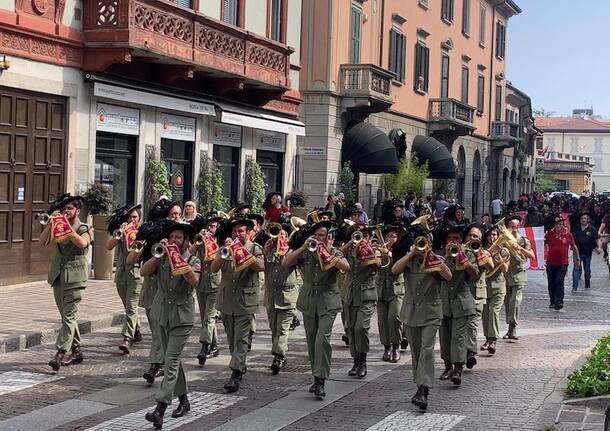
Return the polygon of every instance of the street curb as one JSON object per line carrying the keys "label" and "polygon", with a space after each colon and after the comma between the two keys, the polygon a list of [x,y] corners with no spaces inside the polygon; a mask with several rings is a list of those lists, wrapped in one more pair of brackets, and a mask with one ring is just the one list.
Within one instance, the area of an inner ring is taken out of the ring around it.
{"label": "street curb", "polygon": [[[13,335],[7,338],[0,340],[0,354],[24,350],[29,348],[43,344],[53,344],[60,328],[58,327],[51,329],[31,332]],[[123,325],[124,319],[124,311],[113,315],[92,320],[79,320],[79,330],[82,335],[115,326]]]}

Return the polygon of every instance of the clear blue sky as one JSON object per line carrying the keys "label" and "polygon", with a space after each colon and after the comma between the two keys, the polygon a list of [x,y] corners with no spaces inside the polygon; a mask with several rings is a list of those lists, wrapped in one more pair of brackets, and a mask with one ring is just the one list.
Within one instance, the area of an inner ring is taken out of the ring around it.
{"label": "clear blue sky", "polygon": [[587,108],[593,106],[595,113],[610,119],[610,0],[515,0],[524,12],[510,19],[507,38],[508,79],[518,88],[530,95],[534,109],[543,108],[548,111],[555,111],[556,115],[570,115],[573,108]]}

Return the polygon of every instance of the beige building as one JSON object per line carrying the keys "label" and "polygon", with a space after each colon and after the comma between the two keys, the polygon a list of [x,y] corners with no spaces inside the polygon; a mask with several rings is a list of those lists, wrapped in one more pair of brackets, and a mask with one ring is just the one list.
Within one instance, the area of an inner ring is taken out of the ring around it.
{"label": "beige building", "polygon": [[539,139],[537,145],[538,158],[545,160],[556,160],[566,162],[579,162],[582,166],[576,178],[570,177],[565,177],[565,172],[557,178],[560,182],[560,188],[572,191],[579,194],[586,190],[598,192],[610,190],[610,124],[600,119],[593,118],[588,115],[575,115],[571,117],[545,117],[536,119],[536,126],[544,131],[543,139]]}
{"label": "beige building", "polygon": [[[394,0],[303,0],[302,67],[300,91],[304,99],[303,118],[306,125],[306,135],[299,143],[299,184],[313,199],[312,204],[323,204],[326,193],[335,191],[340,166],[346,155],[357,158],[362,168],[359,178],[359,199],[367,209],[383,196],[379,175],[366,174],[367,170],[379,172],[378,166],[368,169],[361,156],[371,149],[362,144],[354,157],[352,137],[344,139],[347,129],[364,121],[386,134],[398,129],[405,138],[408,153],[416,136],[430,136],[443,143],[455,161],[455,196],[478,216],[485,211],[493,193],[503,194],[506,200],[531,187],[534,166],[530,157],[516,161],[512,149],[521,139],[527,125],[519,119],[507,118],[507,108],[510,104],[505,74],[508,19],[522,11],[512,0],[414,1]],[[358,126],[363,130],[375,134],[369,126]],[[508,180],[502,180],[506,168],[509,173]],[[533,152],[533,143],[525,149]]]}
{"label": "beige building", "polygon": [[296,137],[305,131],[298,117],[301,100],[298,87],[300,81],[301,1],[285,0],[178,0],[170,3],[151,0],[67,0],[35,1],[0,0],[0,52],[11,64],[0,76],[0,284],[44,277],[48,268],[49,254],[38,247],[37,240],[41,227],[34,217],[62,192],[79,192],[96,179],[110,186],[115,206],[143,201],[147,152],[155,153],[170,168],[172,193],[179,200],[195,199],[201,157],[210,156],[220,161],[225,179],[225,195],[231,203],[243,198],[246,187],[244,168],[248,157],[257,160],[267,177],[267,189],[290,192],[296,179]]}

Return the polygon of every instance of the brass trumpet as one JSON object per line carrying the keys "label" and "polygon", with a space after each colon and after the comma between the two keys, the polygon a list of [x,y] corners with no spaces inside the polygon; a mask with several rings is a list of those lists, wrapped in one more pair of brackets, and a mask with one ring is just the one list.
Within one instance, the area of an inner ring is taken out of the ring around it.
{"label": "brass trumpet", "polygon": [[162,244],[158,243],[157,243],[152,246],[151,250],[153,257],[158,258],[162,258],[165,254],[165,248]]}
{"label": "brass trumpet", "polygon": [[221,249],[220,247],[219,255],[220,259],[225,260],[227,260],[228,259],[230,255],[230,251],[228,247],[224,246]]}
{"label": "brass trumpet", "polygon": [[115,229],[113,232],[113,238],[118,241],[120,241],[123,237],[123,231],[120,229]]}
{"label": "brass trumpet", "polygon": [[128,250],[128,251],[133,252],[140,253],[143,249],[145,245],[145,241],[141,240],[136,240],[131,246]]}
{"label": "brass trumpet", "polygon": [[202,245],[204,241],[204,237],[203,234],[199,233],[195,235],[193,239],[194,243],[194,245],[198,246]]}
{"label": "brass trumpet", "polygon": [[481,241],[477,239],[475,239],[468,241],[465,245],[465,247],[475,253],[477,253],[481,250],[483,246]]}
{"label": "brass trumpet", "polygon": [[351,241],[355,244],[359,244],[364,238],[364,237],[361,231],[356,231],[352,233],[351,237]]}
{"label": "brass trumpet", "polygon": [[461,248],[459,244],[455,243],[451,243],[448,248],[449,255],[453,258],[457,258],[459,254]]}
{"label": "brass trumpet", "polygon": [[231,218],[230,215],[224,212],[219,210],[218,212],[217,210],[217,216],[227,220]]}
{"label": "brass trumpet", "polygon": [[315,239],[309,239],[306,244],[307,248],[308,251],[312,252],[316,252],[318,248],[319,244],[319,242]]}
{"label": "brass trumpet", "polygon": [[270,223],[267,227],[265,231],[268,236],[272,239],[276,239],[280,234],[282,230],[282,225],[278,223]]}
{"label": "brass trumpet", "polygon": [[423,252],[429,247],[430,243],[427,237],[423,236],[420,236],[415,239],[414,244],[416,248],[419,252]]}
{"label": "brass trumpet", "polygon": [[44,226],[48,224],[51,218],[49,214],[45,213],[40,213],[36,216],[38,219],[40,224]]}

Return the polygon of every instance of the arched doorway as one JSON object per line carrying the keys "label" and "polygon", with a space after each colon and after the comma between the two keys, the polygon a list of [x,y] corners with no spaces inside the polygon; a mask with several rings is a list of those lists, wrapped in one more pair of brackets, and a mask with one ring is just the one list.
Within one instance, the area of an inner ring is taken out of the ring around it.
{"label": "arched doorway", "polygon": [[480,206],[480,200],[479,195],[480,191],[481,169],[481,164],[480,153],[476,149],[473,162],[472,190],[472,207],[471,220],[478,220],[479,216]]}
{"label": "arched doorway", "polygon": [[459,147],[457,161],[456,186],[456,198],[459,203],[462,204],[464,203],[465,193],[465,152],[463,146]]}

